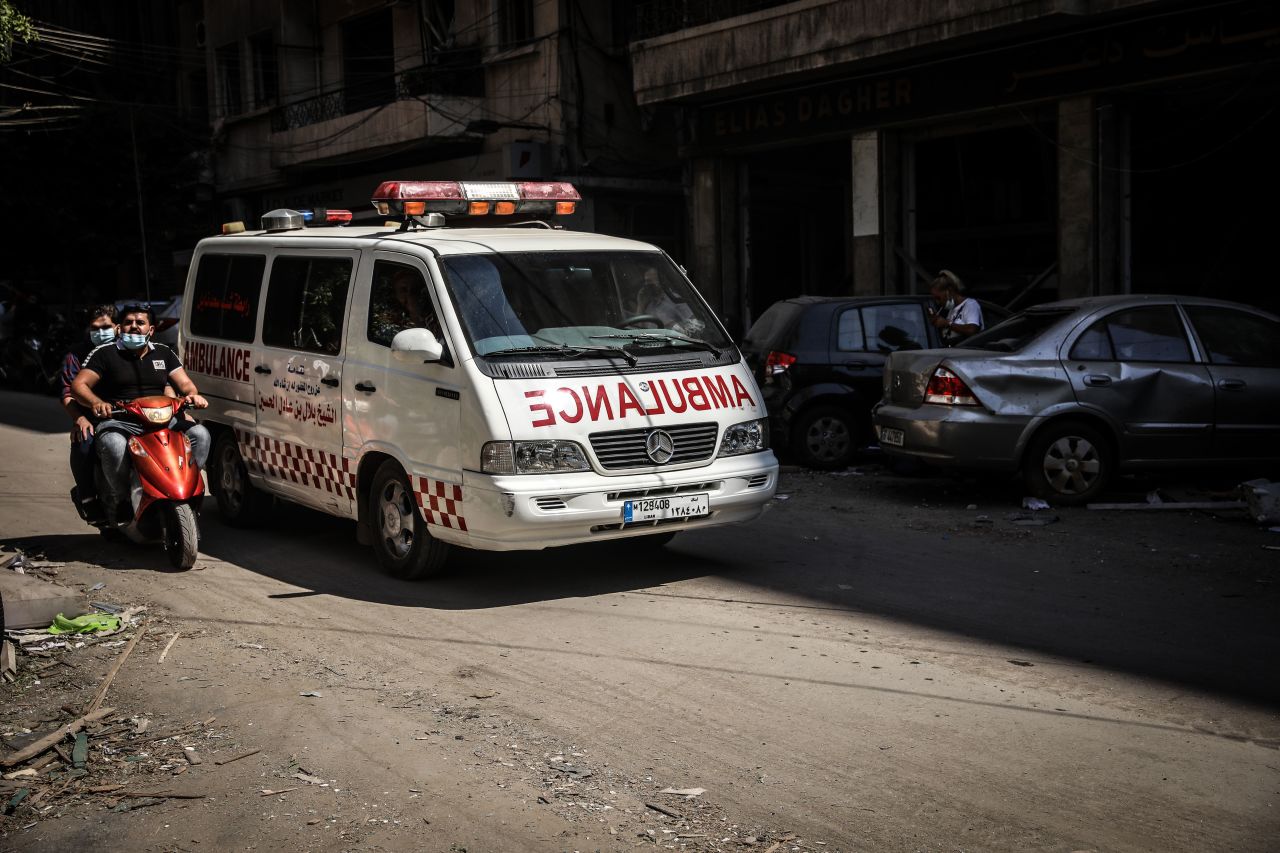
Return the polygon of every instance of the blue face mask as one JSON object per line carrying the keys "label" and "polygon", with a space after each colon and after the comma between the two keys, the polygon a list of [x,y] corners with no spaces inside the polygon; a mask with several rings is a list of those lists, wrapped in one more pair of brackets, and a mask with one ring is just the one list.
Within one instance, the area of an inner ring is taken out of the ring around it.
{"label": "blue face mask", "polygon": [[126,333],[121,336],[121,341],[125,348],[132,350],[138,350],[144,348],[147,344],[148,340],[147,335]]}
{"label": "blue face mask", "polygon": [[116,333],[113,327],[98,329],[92,329],[89,334],[91,343],[98,346],[109,343],[115,339]]}

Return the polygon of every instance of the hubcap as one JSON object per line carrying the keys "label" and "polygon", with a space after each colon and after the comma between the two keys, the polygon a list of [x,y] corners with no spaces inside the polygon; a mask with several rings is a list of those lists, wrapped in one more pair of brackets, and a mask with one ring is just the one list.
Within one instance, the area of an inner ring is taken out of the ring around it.
{"label": "hubcap", "polygon": [[806,434],[806,446],[813,457],[819,461],[829,462],[842,457],[850,446],[851,438],[847,425],[841,420],[829,416],[817,419],[810,426]]}
{"label": "hubcap", "polygon": [[1084,493],[1097,481],[1102,469],[1101,455],[1096,447],[1085,438],[1078,436],[1064,436],[1048,447],[1043,460],[1042,469],[1047,482],[1058,494],[1075,495]]}
{"label": "hubcap", "polygon": [[390,482],[382,491],[379,502],[379,510],[382,538],[389,552],[398,559],[404,558],[413,546],[413,514],[415,510],[413,502],[408,493],[399,482]]}

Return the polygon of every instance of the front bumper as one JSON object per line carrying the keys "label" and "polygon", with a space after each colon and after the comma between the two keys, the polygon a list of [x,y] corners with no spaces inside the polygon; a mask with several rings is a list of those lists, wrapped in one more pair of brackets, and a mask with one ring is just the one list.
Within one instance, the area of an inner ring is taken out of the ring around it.
{"label": "front bumper", "polygon": [[950,467],[1015,471],[1019,465],[1022,439],[1032,421],[1031,417],[1013,417],[993,414],[984,408],[925,404],[915,408],[882,403],[874,412],[873,419],[877,432],[882,427],[901,430],[903,434],[903,445],[895,446],[881,442],[881,450],[890,454],[915,458],[932,464]]}
{"label": "front bumper", "polygon": [[[778,462],[771,451],[718,460],[706,467],[663,474],[605,477],[593,472],[559,475],[492,476],[470,471],[464,472],[463,490],[467,532],[457,536],[455,531],[439,531],[439,538],[482,550],[527,550],[640,536],[654,533],[697,529],[755,520],[777,492]],[[711,513],[705,516],[626,525],[622,521],[625,500],[676,494],[708,494]]]}

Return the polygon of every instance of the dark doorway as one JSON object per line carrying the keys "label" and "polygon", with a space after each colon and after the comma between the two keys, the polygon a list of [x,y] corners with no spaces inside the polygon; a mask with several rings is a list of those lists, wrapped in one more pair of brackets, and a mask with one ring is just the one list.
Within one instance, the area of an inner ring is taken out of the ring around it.
{"label": "dark doorway", "polygon": [[853,291],[849,264],[851,149],[848,138],[836,141],[757,154],[748,158],[749,310],[750,319],[758,318],[773,302],[798,295],[839,295]]}
{"label": "dark doorway", "polygon": [[1280,299],[1274,283],[1278,257],[1272,242],[1280,228],[1280,208],[1273,204],[1280,186],[1280,167],[1274,150],[1280,130],[1280,72],[1273,68],[1173,85],[1134,95],[1130,102],[1132,122],[1132,289],[1136,292],[1170,292],[1219,297],[1280,311]]}
{"label": "dark doorway", "polygon": [[[1003,303],[1057,259],[1057,150],[1054,140],[1055,128],[1051,124],[1004,128],[918,140],[914,146],[914,256],[930,272],[945,268],[955,271],[975,294]],[[906,199],[910,227],[911,198]]]}

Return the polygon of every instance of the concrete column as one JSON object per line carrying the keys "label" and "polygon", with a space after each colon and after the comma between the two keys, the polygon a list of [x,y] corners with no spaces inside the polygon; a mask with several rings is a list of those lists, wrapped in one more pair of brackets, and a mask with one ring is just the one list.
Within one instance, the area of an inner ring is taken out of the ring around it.
{"label": "concrete column", "polygon": [[1128,108],[1122,103],[1100,103],[1097,110],[1097,143],[1099,151],[1097,241],[1098,265],[1098,294],[1130,293],[1131,245],[1130,216],[1131,174],[1130,120]]}
{"label": "concrete column", "polygon": [[879,295],[882,291],[881,193],[880,186],[880,133],[874,130],[855,134],[851,138],[852,234],[852,264],[853,294],[858,295]]}
{"label": "concrete column", "polygon": [[1058,260],[1059,298],[1069,298],[1092,295],[1096,292],[1096,215],[1098,146],[1095,100],[1091,95],[1062,99],[1058,105]]}
{"label": "concrete column", "polygon": [[691,278],[718,316],[729,320],[730,332],[737,335],[744,315],[743,290],[738,280],[740,243],[738,182],[737,163],[720,158],[697,158],[692,161],[690,182]]}

